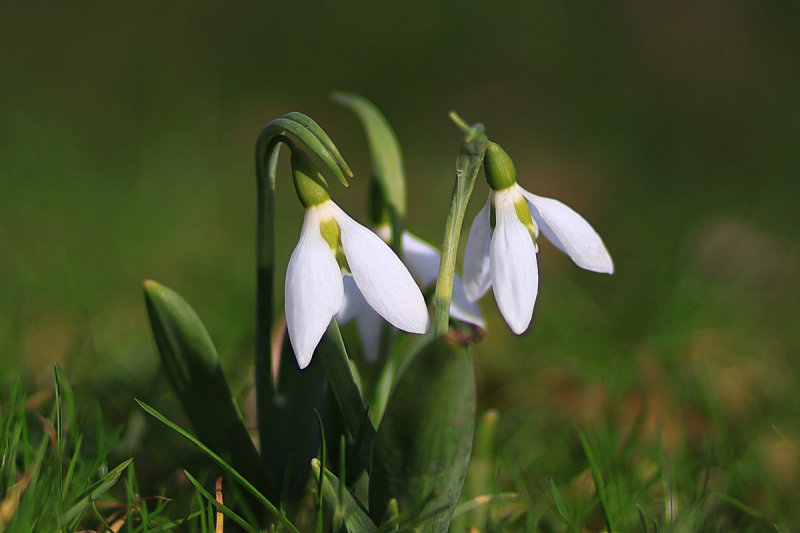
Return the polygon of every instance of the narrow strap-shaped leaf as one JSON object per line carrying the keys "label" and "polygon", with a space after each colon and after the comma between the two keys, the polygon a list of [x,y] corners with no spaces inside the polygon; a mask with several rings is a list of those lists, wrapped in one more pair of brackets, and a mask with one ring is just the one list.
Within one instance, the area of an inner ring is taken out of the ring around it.
{"label": "narrow strap-shaped leaf", "polygon": [[197,491],[212,505],[233,521],[248,531],[253,531],[257,529],[250,524],[231,509],[219,501],[209,492],[201,484],[191,473],[184,469],[184,474]]}
{"label": "narrow strap-shaped leaf", "polygon": [[110,471],[106,474],[90,488],[87,491],[79,500],[66,511],[63,518],[65,522],[69,523],[83,515],[91,503],[107,492],[116,483],[123,472],[134,459],[128,459]]}
{"label": "narrow strap-shaped leaf", "polygon": [[344,92],[336,92],[331,96],[334,100],[354,112],[361,122],[365,130],[375,174],[380,184],[386,200],[401,224],[400,228],[394,227],[395,235],[402,235],[402,227],[406,213],[406,181],[401,150],[396,135],[387,120],[374,104],[365,98],[354,93]]}
{"label": "narrow strap-shaped leaf", "polygon": [[317,354],[322,360],[328,380],[341,411],[345,424],[358,447],[358,455],[362,462],[365,469],[369,472],[371,448],[375,433],[375,429],[368,415],[368,409],[357,383],[336,321],[332,320],[326,333],[317,349]]}
{"label": "narrow strap-shaped leaf", "polygon": [[578,428],[578,436],[589,465],[601,509],[606,526],[609,532],[615,531],[612,524],[605,484],[600,470],[600,466],[586,434],[583,429]]}
{"label": "narrow strap-shaped leaf", "polygon": [[455,346],[441,336],[434,339],[417,354],[407,366],[395,386],[375,437],[370,474],[369,499],[370,514],[376,523],[380,523],[390,500],[397,497],[401,514],[413,509],[416,515],[431,517],[418,527],[420,532],[446,532],[462,490],[472,447],[476,403],[474,377],[470,357],[466,348]]}
{"label": "narrow strap-shaped leaf", "polygon": [[470,513],[457,518],[453,522],[452,529],[458,531],[467,529],[467,524],[480,530],[486,530],[489,514],[489,503],[495,495],[494,468],[496,441],[499,418],[498,410],[490,409],[481,416],[476,427],[471,460],[468,469],[467,480],[462,498],[470,499],[474,502],[484,501],[485,505],[475,505]]}
{"label": "narrow strap-shaped leaf", "polygon": [[315,480],[322,492],[321,497],[323,514],[333,524],[337,519],[343,521],[347,533],[368,533],[377,531],[378,529],[361,505],[344,484],[336,476],[324,468],[324,474],[319,460],[314,459],[311,464]]}
{"label": "narrow strap-shaped leaf", "polygon": [[299,533],[297,529],[288,519],[283,512],[278,509],[270,500],[243,475],[206,445],[191,434],[167,418],[155,409],[146,403],[136,399],[136,401],[142,409],[168,427],[188,440],[219,466],[223,471],[229,475],[245,489],[250,494],[254,497],[256,501],[266,509],[285,526],[295,533]]}
{"label": "narrow strap-shaped leaf", "polygon": [[317,421],[317,411],[323,418],[328,419],[328,388],[323,363],[314,357],[309,366],[302,370],[299,369],[288,339],[284,339],[281,349],[280,362],[275,391],[273,395],[268,418],[262,421],[261,432],[267,436],[261,443],[261,455],[263,461],[278,482],[285,486],[287,499],[292,501],[302,497],[303,488],[308,479],[311,459],[317,455],[320,442],[320,430]]}
{"label": "narrow strap-shaped leaf", "polygon": [[190,305],[176,292],[153,281],[147,281],[144,285],[147,308],[153,332],[167,377],[200,439],[219,455],[230,456],[235,468],[246,473],[253,484],[272,498],[278,495],[276,484],[264,468],[233,398],[215,349],[206,329]]}

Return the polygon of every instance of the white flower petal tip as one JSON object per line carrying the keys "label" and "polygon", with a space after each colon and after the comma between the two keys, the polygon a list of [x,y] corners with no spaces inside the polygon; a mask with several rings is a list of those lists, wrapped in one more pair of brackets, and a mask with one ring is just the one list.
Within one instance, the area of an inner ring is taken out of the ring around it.
{"label": "white flower petal tip", "polygon": [[339,266],[330,247],[321,235],[319,213],[311,209],[306,212],[299,242],[292,254],[288,265],[285,286],[285,303],[288,334],[299,366],[304,369],[310,363],[315,349],[335,313],[341,308],[343,299],[343,285]]}
{"label": "white flower petal tip", "polygon": [[531,210],[531,214],[544,235],[559,249],[566,254],[580,267],[594,272],[612,274],[614,270],[613,261],[601,238],[590,224],[580,215],[572,209],[559,201],[549,198],[541,197],[524,190],[520,186],[520,190],[525,197]]}

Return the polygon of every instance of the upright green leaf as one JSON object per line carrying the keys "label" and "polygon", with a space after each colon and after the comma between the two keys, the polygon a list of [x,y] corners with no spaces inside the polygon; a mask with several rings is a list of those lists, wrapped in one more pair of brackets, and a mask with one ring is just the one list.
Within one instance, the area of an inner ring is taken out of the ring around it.
{"label": "upright green leaf", "polygon": [[317,485],[321,490],[322,509],[326,519],[331,523],[338,521],[343,522],[345,528],[348,533],[368,533],[377,531],[377,528],[359,502],[337,477],[325,468],[324,471],[318,459],[313,459],[312,468]]}
{"label": "upright green leaf", "polygon": [[263,466],[233,398],[215,349],[206,329],[194,311],[182,297],[172,290],[149,279],[144,285],[145,298],[152,329],[166,374],[200,440],[219,455],[228,456],[237,470],[245,473],[253,484],[270,498],[278,498],[278,487]]}
{"label": "upright green leaf", "polygon": [[446,532],[462,490],[472,447],[475,413],[475,385],[470,356],[466,348],[454,345],[443,337],[433,338],[408,364],[396,384],[377,432],[373,448],[369,493],[369,506],[371,515],[376,523],[380,523],[391,498],[397,498],[401,513],[413,511],[415,516],[430,516],[417,530],[423,532]]}
{"label": "upright green leaf", "polygon": [[333,99],[355,113],[360,120],[365,130],[374,168],[374,172],[380,183],[386,199],[399,218],[404,220],[406,212],[406,197],[405,176],[402,155],[399,143],[393,130],[384,116],[375,105],[365,98],[354,93],[338,92],[332,95]]}
{"label": "upright green leaf", "polygon": [[280,362],[275,390],[271,399],[269,417],[263,418],[260,433],[267,437],[261,443],[261,458],[280,485],[286,485],[289,502],[303,496],[302,493],[309,474],[311,459],[317,455],[320,443],[320,433],[316,412],[320,413],[324,419],[328,420],[327,383],[324,368],[318,357],[314,357],[308,367],[302,370],[299,369],[289,341],[285,338],[281,349]]}
{"label": "upright green leaf", "polygon": [[316,352],[323,362],[329,383],[339,406],[345,425],[356,443],[358,455],[362,462],[365,469],[370,470],[370,456],[375,429],[369,417],[368,409],[363,397],[351,365],[336,321],[333,319]]}

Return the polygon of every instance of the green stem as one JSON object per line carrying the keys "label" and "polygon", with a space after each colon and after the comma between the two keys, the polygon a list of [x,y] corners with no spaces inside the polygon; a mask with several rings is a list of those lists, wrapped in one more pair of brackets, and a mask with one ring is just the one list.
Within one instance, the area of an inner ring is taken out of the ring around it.
{"label": "green stem", "polygon": [[272,370],[272,330],[274,319],[275,230],[275,196],[277,163],[280,143],[294,146],[285,134],[291,134],[306,145],[343,184],[347,185],[345,175],[352,177],[352,172],[329,137],[312,119],[301,113],[291,112],[267,124],[260,133],[256,145],[257,213],[257,247],[256,264],[257,268],[255,346],[255,378],[257,417],[260,441],[263,445],[269,438],[269,419],[272,415],[272,402],[275,391]]}
{"label": "green stem", "polygon": [[465,211],[482,163],[488,141],[484,126],[480,123],[470,126],[454,112],[450,112],[450,119],[466,134],[459,152],[456,165],[456,178],[445,228],[445,233],[442,249],[442,258],[436,286],[435,298],[434,335],[440,335],[446,332],[449,326],[449,311],[452,298],[454,275],[458,248]]}

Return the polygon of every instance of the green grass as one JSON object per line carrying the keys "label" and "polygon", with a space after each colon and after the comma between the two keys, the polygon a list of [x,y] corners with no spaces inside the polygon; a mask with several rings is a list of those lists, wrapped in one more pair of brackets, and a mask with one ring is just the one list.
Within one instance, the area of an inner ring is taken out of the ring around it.
{"label": "green grass", "polygon": [[[330,90],[356,90],[377,103],[399,134],[409,180],[409,229],[434,242],[440,241],[459,136],[446,118],[452,108],[469,121],[481,121],[515,160],[522,186],[569,203],[588,218],[603,237],[618,267],[614,276],[602,278],[579,270],[548,243],[540,244],[541,287],[533,327],[521,338],[509,334],[489,295],[482,303],[489,334],[475,349],[479,411],[499,410],[496,435],[463,509],[484,493],[511,494],[463,512],[461,524],[488,523],[491,531],[603,531],[611,524],[617,531],[790,531],[800,525],[800,390],[800,312],[800,229],[796,97],[800,92],[796,3],[722,2],[664,6],[624,3],[601,7],[516,1],[500,7],[484,2],[441,3],[416,10],[400,3],[338,7],[253,2],[236,10],[206,2],[203,6],[86,3],[44,8],[25,2],[0,8],[0,40],[9,54],[0,54],[0,412],[0,506],[14,510],[7,531],[97,529],[121,511],[131,532],[191,518],[176,530],[209,531],[214,527],[214,510],[182,473],[186,469],[212,494],[218,470],[196,449],[144,413],[132,399],[139,397],[182,426],[189,427],[161,375],[141,296],[141,281],[152,277],[182,292],[205,321],[250,422],[255,213],[253,145],[264,123],[293,109],[309,113],[329,132],[356,174],[348,190],[333,186],[334,197],[363,221],[370,164],[358,122],[327,99]],[[285,170],[278,191],[282,238],[277,251],[280,273],[299,234],[299,211]],[[87,506],[83,499],[130,458],[115,484]],[[466,223],[485,201],[486,187],[479,181]],[[67,374],[56,397],[51,368],[58,362]]]}
{"label": "green grass", "polygon": [[20,381],[16,381],[2,398],[2,411],[0,415],[0,532],[109,530],[133,532],[182,530],[208,531],[212,529],[197,527],[200,510],[181,517],[172,510],[172,498],[161,494],[141,492],[133,458],[117,461],[115,450],[119,445],[120,431],[110,429],[104,424],[97,405],[79,406],[86,403],[84,399],[76,398],[63,373],[56,367],[55,388],[30,395],[25,394]]}

